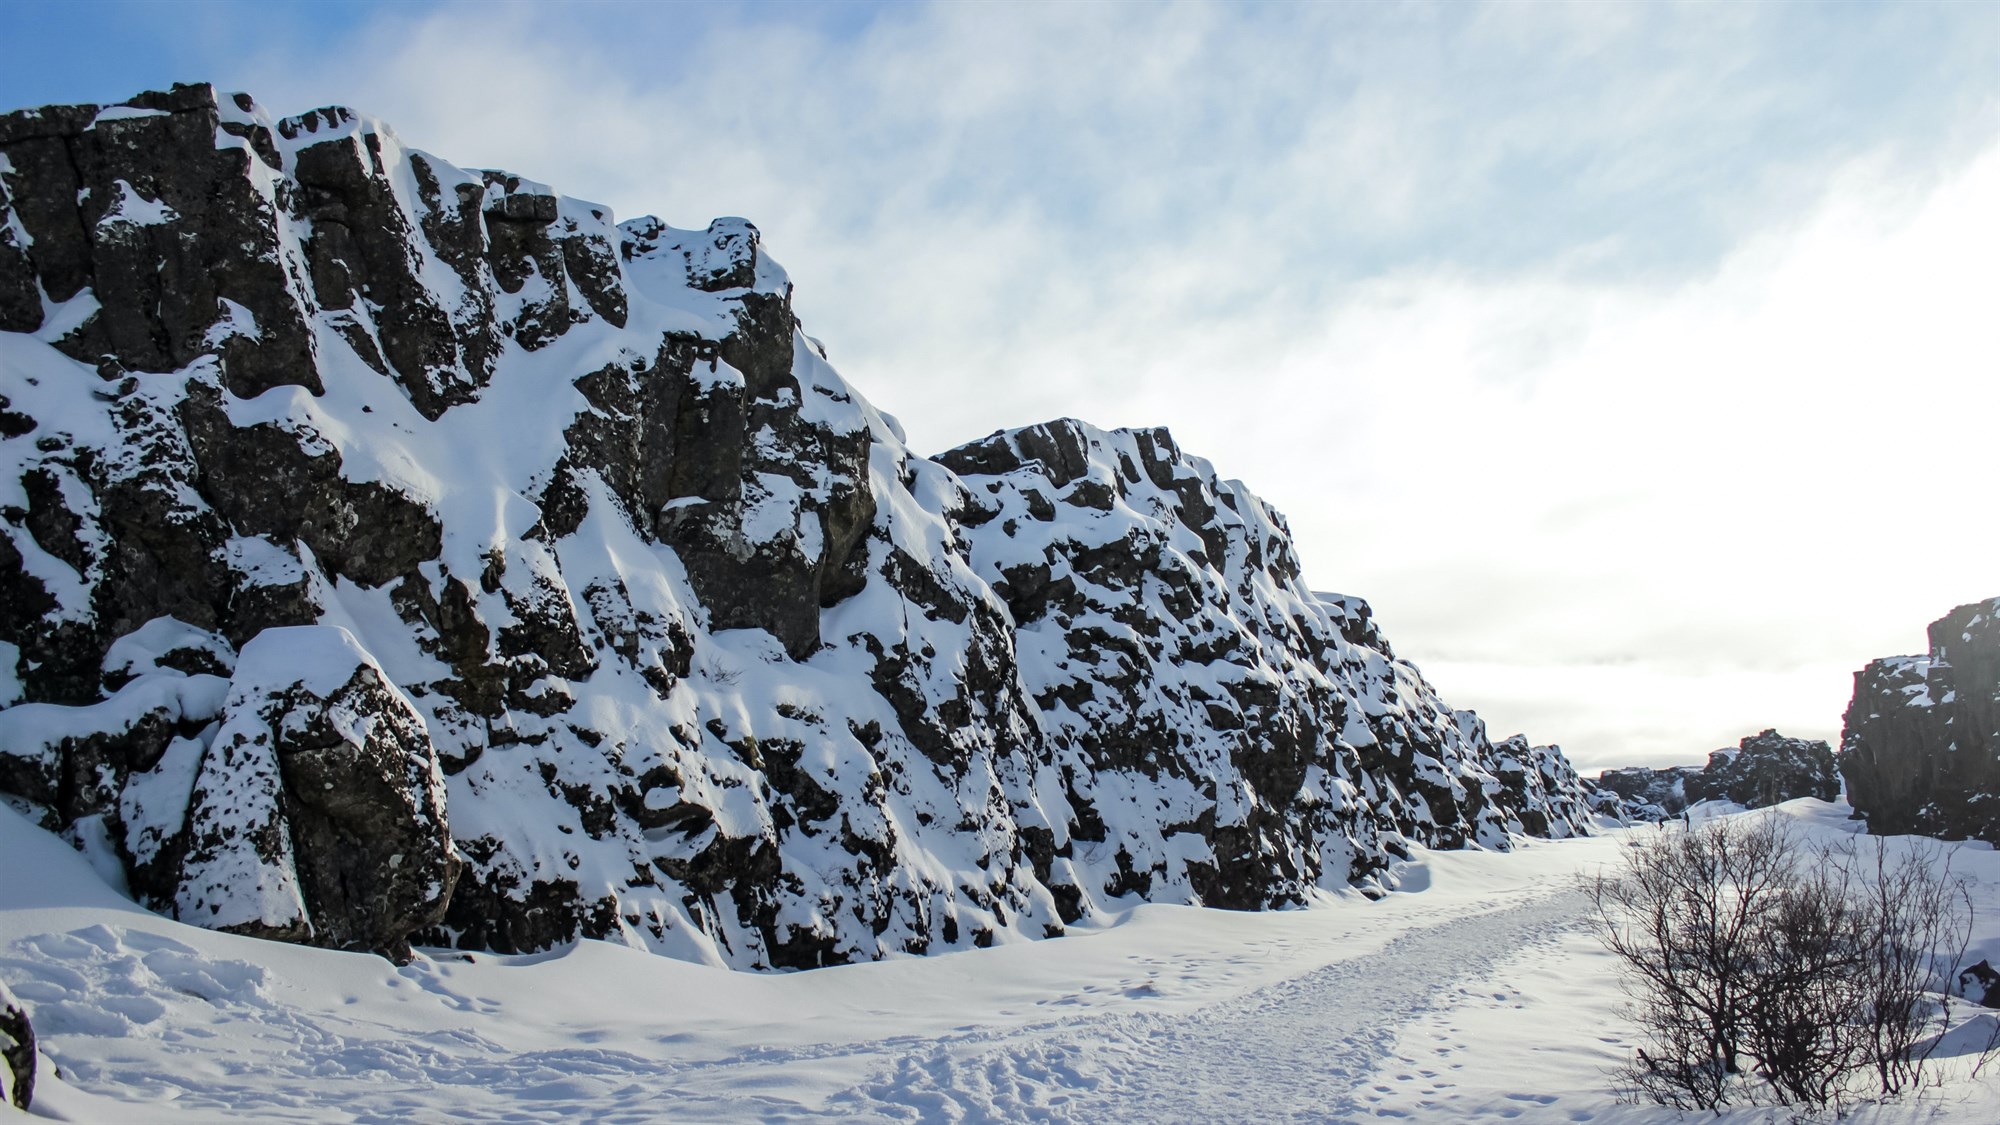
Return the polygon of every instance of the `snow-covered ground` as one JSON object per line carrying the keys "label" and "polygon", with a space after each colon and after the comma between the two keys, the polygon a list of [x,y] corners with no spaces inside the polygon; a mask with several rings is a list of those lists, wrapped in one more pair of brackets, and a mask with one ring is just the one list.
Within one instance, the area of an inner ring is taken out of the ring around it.
{"label": "snow-covered ground", "polygon": [[[1638,828],[1580,840],[1524,843],[1518,852],[1425,852],[1402,872],[1405,891],[1373,903],[1353,894],[1301,910],[1256,914],[1144,905],[1099,929],[1065,938],[786,975],[731,973],[593,941],[541,956],[503,957],[435,950],[401,970],[375,957],[276,944],[196,929],[141,910],[101,881],[84,857],[0,805],[0,977],[25,1001],[61,1080],[43,1072],[37,1110],[78,1121],[795,1121],[842,1115],[864,1120],[1143,1122],[1239,1121],[1648,1122],[1676,1119],[1672,1111],[1618,1103],[1606,1073],[1631,1051],[1613,964],[1585,929],[1576,876],[1610,860]],[[1873,1124],[1990,1125],[2000,1118],[2000,1064],[1967,1082],[1963,1060],[1946,1060],[1947,1085],[1896,1105],[1863,1107],[1850,1120]],[[1973,959],[2000,956],[2000,854],[1969,844],[1953,863],[1979,882]],[[1782,807],[1812,833],[1849,832],[1844,807],[1806,800]],[[1746,1108],[1723,1115],[1728,1122],[1788,1121],[1778,1110]]]}

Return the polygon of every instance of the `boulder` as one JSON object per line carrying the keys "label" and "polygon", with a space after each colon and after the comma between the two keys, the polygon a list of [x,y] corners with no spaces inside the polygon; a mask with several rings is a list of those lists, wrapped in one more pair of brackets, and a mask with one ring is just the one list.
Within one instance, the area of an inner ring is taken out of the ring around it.
{"label": "boulder", "polygon": [[375,951],[402,961],[409,956],[409,934],[441,922],[462,862],[450,838],[440,766],[420,715],[345,629],[313,626],[267,629],[245,646],[220,726],[194,784],[189,812],[187,850],[175,902],[178,917],[204,926],[343,949]]}

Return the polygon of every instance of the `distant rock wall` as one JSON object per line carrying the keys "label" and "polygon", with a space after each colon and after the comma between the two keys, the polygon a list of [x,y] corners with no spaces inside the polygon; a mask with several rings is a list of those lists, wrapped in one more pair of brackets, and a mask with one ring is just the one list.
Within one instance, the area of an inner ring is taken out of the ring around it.
{"label": "distant rock wall", "polygon": [[1677,815],[1688,806],[1706,801],[1726,801],[1749,808],[1765,807],[1805,796],[1832,802],[1841,792],[1833,751],[1825,741],[1788,738],[1769,728],[1758,734],[1741,739],[1737,748],[1715,750],[1704,767],[1634,768],[1606,771],[1595,781],[1600,797],[1594,804],[1606,811],[1632,819],[1658,820]]}
{"label": "distant rock wall", "polygon": [[2000,845],[2000,598],[1962,605],[1928,627],[1929,651],[1926,655],[1889,657],[1873,661],[1855,675],[1855,692],[1845,715],[1840,762],[1850,802],[1875,833],[1924,833],[1951,839],[1977,838]]}
{"label": "distant rock wall", "polygon": [[1376,891],[1411,845],[1509,847],[1512,834],[1567,835],[1584,827],[1583,787],[1555,748],[1490,738],[1476,715],[1451,709],[1380,637],[1363,602],[1306,588],[1282,517],[1158,430],[1104,431],[1071,420],[1009,431],[929,460],[841,377],[794,321],[790,280],[740,218],[682,231],[649,217],[628,221],[511,173],[463,169],[402,144],[383,123],[336,108],[276,119],[246,97],[187,85],[113,106],[52,107],[0,116],[0,681],[0,791],[121,876],[140,900],[196,924],[400,956],[412,940],[516,952],[590,935],[722,966],[800,967],[1037,937],[1141,900],[1268,908],[1356,884]]}

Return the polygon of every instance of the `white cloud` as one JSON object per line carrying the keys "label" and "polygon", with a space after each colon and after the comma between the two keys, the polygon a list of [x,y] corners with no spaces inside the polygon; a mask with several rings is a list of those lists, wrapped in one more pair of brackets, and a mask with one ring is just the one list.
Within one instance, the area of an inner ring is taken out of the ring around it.
{"label": "white cloud", "polygon": [[718,214],[750,215],[799,284],[798,308],[849,377],[932,447],[1063,414],[1110,425],[1159,424],[1287,511],[1314,581],[1373,599],[1398,647],[1498,728],[1563,742],[1580,761],[1688,759],[1773,722],[1831,736],[1849,685],[1831,670],[1921,645],[1922,625],[1962,600],[2000,593],[1989,446],[2000,395],[1991,309],[2000,307],[1995,12],[1978,6],[1616,5],[945,5],[887,8],[860,30],[662,7],[457,7],[370,24],[337,56],[269,56],[230,74],[281,112],[339,100],[371,110],[457,163],[505,165],[619,209],[695,226]]}
{"label": "white cloud", "polygon": [[[1996,469],[1991,436],[2000,430],[2000,349],[1992,313],[2000,298],[2000,145],[1942,184],[1914,194],[1879,167],[1854,167],[1796,227],[1746,243],[1709,278],[1669,288],[1593,285],[1530,276],[1475,283],[1439,277],[1383,281],[1378,292],[1334,313],[1319,343],[1267,387],[1287,409],[1216,424],[1256,428],[1262,439],[1231,457],[1288,514],[1308,564],[1372,599],[1407,655],[1441,657],[1427,667],[1450,697],[1481,707],[1495,726],[1565,740],[1581,760],[1656,759],[1707,748],[1782,719],[1803,734],[1835,738],[1853,672],[1870,658],[1922,648],[1922,626],[1959,603],[2000,593],[2000,523],[1993,519]],[[1298,486],[1312,470],[1281,453],[1342,438],[1328,453],[1338,475],[1325,502]]]}

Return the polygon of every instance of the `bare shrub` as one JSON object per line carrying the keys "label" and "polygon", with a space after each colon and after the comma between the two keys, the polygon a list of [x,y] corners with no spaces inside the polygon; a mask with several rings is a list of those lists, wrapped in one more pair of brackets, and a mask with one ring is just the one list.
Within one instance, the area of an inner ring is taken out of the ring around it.
{"label": "bare shrub", "polygon": [[[1871,848],[1841,850],[1837,856],[1863,900],[1863,914],[1871,927],[1861,971],[1867,1007],[1861,1014],[1870,1034],[1869,1053],[1883,1093],[1895,1094],[1918,1084],[1938,1041],[1932,1034],[1935,1025],[1948,1019],[1951,997],[1950,984],[1967,948],[1974,913],[1966,880],[1952,877],[1946,847],[1932,840],[1914,845],[1900,859],[1890,860],[1883,840],[1874,837]],[[1928,996],[1938,995],[1938,1017],[1932,1017]]]}
{"label": "bare shrub", "polygon": [[1862,1092],[1893,1095],[1920,1085],[1949,1013],[1948,981],[1971,932],[1972,902],[1941,844],[1917,844],[1895,857],[1879,837],[1867,845],[1807,846],[1781,816],[1715,820],[1662,834],[1627,851],[1619,868],[1588,881],[1598,935],[1623,964],[1625,989],[1648,1042],[1619,1076],[1637,1096],[1684,1109],[1713,1109],[1740,1098],[1835,1109]]}
{"label": "bare shrub", "polygon": [[1728,1101],[1733,1077],[1738,1071],[1757,976],[1758,942],[1776,927],[1768,915],[1777,908],[1781,888],[1796,880],[1796,847],[1781,823],[1766,819],[1738,829],[1717,821],[1681,832],[1665,831],[1649,844],[1626,851],[1620,872],[1600,875],[1589,885],[1600,937],[1625,965],[1627,991],[1652,1042],[1625,1076],[1638,1091],[1664,1104],[1685,1108],[1713,1108]]}

